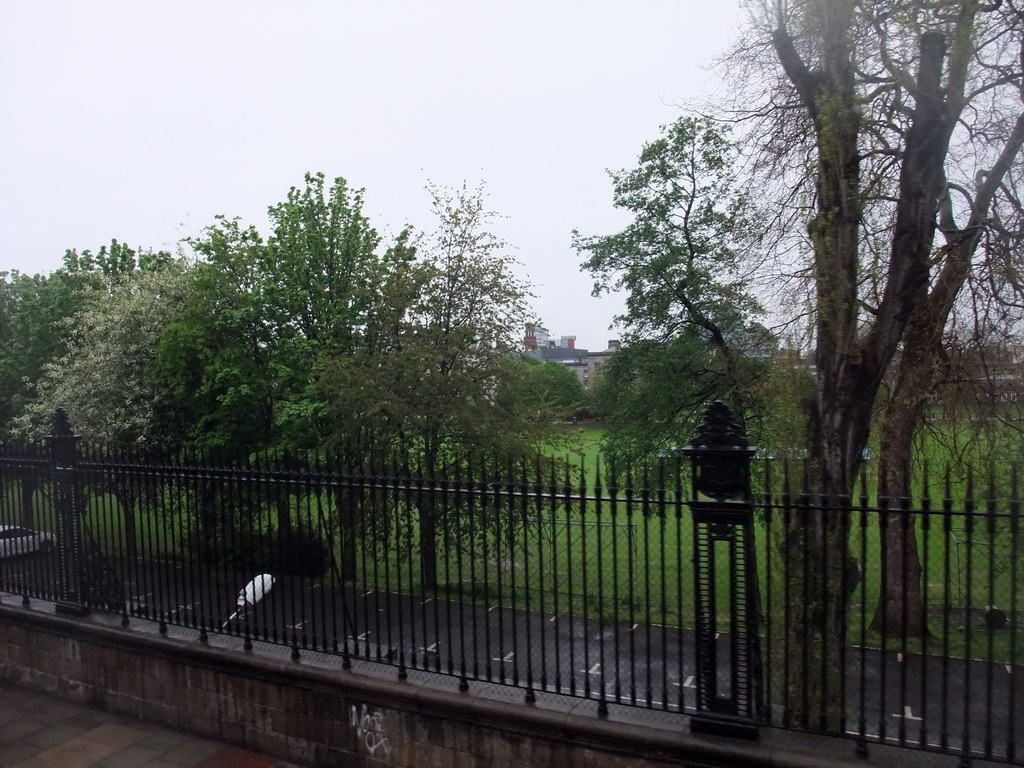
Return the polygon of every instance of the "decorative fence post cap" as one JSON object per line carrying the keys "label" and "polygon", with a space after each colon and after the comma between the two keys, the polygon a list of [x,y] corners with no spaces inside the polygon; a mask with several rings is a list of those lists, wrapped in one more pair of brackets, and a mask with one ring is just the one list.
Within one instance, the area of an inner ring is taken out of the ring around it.
{"label": "decorative fence post cap", "polygon": [[721,401],[715,401],[708,406],[692,444],[683,448],[681,453],[692,457],[696,470],[695,487],[697,491],[720,501],[741,495],[746,491],[748,463],[757,449],[751,446],[741,426],[737,423],[729,406]]}
{"label": "decorative fence post cap", "polygon": [[682,450],[692,453],[702,450],[749,448],[749,442],[741,426],[736,422],[733,412],[727,404],[721,401],[715,401],[707,407],[702,422],[698,425],[697,434],[691,445]]}
{"label": "decorative fence post cap", "polygon": [[55,410],[51,436],[56,437],[78,437],[75,432],[71,424],[67,411],[63,407],[59,407]]}
{"label": "decorative fence post cap", "polygon": [[46,436],[51,448],[51,460],[54,466],[60,468],[72,468],[76,463],[77,445],[81,437],[75,433],[67,413],[64,408],[57,408],[54,414],[53,424],[51,434]]}

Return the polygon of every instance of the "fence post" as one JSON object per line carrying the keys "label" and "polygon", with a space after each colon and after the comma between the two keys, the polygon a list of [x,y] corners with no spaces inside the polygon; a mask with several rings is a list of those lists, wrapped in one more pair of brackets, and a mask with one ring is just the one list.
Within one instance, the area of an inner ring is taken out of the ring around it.
{"label": "fence post", "polygon": [[59,407],[55,412],[52,432],[49,437],[51,458],[51,476],[58,527],[57,540],[59,571],[59,599],[56,605],[57,613],[84,616],[90,612],[87,603],[86,585],[83,575],[83,558],[81,520],[78,511],[79,490],[77,472],[77,446],[80,436],[76,435],[65,410]]}
{"label": "fence post", "polygon": [[[688,502],[693,521],[696,628],[696,660],[697,708],[691,719],[691,732],[757,740],[762,685],[757,622],[757,579],[753,532],[753,505],[750,500],[750,460],[756,449],[748,445],[748,440],[727,405],[717,400],[708,407],[692,444],[682,451],[691,458],[694,497]],[[719,632],[719,608],[728,608],[724,634]]]}

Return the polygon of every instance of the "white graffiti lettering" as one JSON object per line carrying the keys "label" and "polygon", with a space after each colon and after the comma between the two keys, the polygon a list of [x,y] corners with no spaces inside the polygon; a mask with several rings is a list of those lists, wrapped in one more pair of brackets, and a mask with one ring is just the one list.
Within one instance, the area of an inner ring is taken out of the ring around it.
{"label": "white graffiti lettering", "polygon": [[350,724],[357,729],[357,736],[367,749],[371,756],[375,756],[378,751],[382,752],[385,759],[390,758],[391,748],[388,738],[383,729],[383,714],[379,711],[369,711],[366,705],[350,705]]}

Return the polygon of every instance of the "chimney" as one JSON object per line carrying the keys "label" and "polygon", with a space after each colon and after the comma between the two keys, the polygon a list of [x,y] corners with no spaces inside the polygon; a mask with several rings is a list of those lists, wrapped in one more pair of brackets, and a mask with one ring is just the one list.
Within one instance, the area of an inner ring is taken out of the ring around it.
{"label": "chimney", "polygon": [[621,345],[620,340],[616,339],[608,340],[608,350],[616,350],[620,349]]}

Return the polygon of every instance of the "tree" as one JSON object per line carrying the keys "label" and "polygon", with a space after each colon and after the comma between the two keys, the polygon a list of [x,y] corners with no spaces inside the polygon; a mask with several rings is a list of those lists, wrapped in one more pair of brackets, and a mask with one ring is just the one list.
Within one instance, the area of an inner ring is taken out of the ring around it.
{"label": "tree", "polygon": [[[377,251],[382,239],[362,211],[364,190],[350,188],[344,178],[336,178],[330,188],[325,190],[323,174],[306,174],[304,189],[291,188],[286,201],[268,209],[274,231],[268,241],[268,279],[264,291],[265,308],[273,319],[281,357],[279,367],[289,373],[288,393],[277,409],[276,421],[284,444],[314,445],[326,427],[322,420],[323,403],[311,394],[325,357],[353,354],[364,344],[363,333],[378,284],[384,280],[385,262]],[[407,236],[403,231],[398,238],[401,243]]]}
{"label": "tree", "polygon": [[[549,419],[525,418],[523,399],[508,396],[511,380],[517,375],[516,340],[512,333],[526,315],[527,288],[512,273],[513,262],[505,245],[487,227],[491,217],[481,191],[431,189],[437,229],[430,235],[399,244],[385,263],[361,336],[364,345],[353,354],[334,356],[320,381],[319,395],[328,405],[329,421],[346,430],[338,437],[371,439],[376,450],[399,446],[413,454],[422,473],[443,476],[465,465],[471,455],[523,455],[552,430]],[[437,588],[437,535],[454,523],[447,509],[433,502],[417,510],[421,572],[427,589]]]}
{"label": "tree", "polygon": [[[903,365],[920,371],[912,356],[930,343],[909,348],[904,333],[921,325],[928,302],[946,305],[963,281],[955,278],[973,254],[992,200],[1024,138],[1024,126],[997,120],[997,114],[968,136],[956,132],[961,122],[973,122],[985,99],[1006,110],[1005,86],[1015,90],[1019,74],[1005,50],[1021,26],[1014,10],[961,1],[914,5],[892,13],[853,2],[775,3],[770,40],[786,79],[789,106],[798,106],[813,130],[815,167],[811,175],[816,211],[807,228],[814,261],[816,362],[819,380],[812,443],[831,493],[850,489],[871,424],[870,412],[882,382],[903,342]],[[957,189],[968,188],[957,180],[966,174],[971,180],[992,160],[978,199],[969,201],[975,216],[963,229],[939,221],[940,203],[949,193],[948,175]],[[994,56],[1000,67],[974,67],[975,55]],[[929,337],[944,327],[948,309],[929,323]],[[935,231],[944,233],[946,247],[934,249]],[[872,250],[887,246],[888,253],[876,261]],[[973,40],[990,47],[979,51]]]}
{"label": "tree", "polygon": [[339,177],[326,189],[323,174],[306,174],[304,188],[291,187],[286,200],[267,209],[274,230],[266,241],[255,228],[224,217],[189,243],[199,257],[190,307],[166,332],[162,341],[162,370],[179,399],[194,404],[193,437],[200,445],[226,447],[245,452],[268,448],[299,450],[314,447],[327,429],[322,420],[325,404],[311,393],[327,357],[352,354],[361,346],[368,308],[380,276],[379,237],[362,212],[363,194]]}
{"label": "tree", "polygon": [[[35,383],[42,374],[46,365],[61,355],[64,350],[64,328],[67,317],[78,311],[86,295],[74,278],[61,270],[50,275],[26,275],[16,272],[0,273],[0,422],[3,434],[10,437],[13,419],[21,414],[36,396]],[[20,486],[22,525],[35,528],[35,511],[34,502],[37,478],[30,473],[21,477]]]}
{"label": "tree", "polygon": [[[984,234],[992,225],[993,200],[1005,193],[1007,179],[1024,141],[1024,114],[1020,109],[1022,18],[1015,2],[950,0],[893,5],[848,0],[774,0],[755,7],[753,37],[743,42],[747,62],[776,78],[757,107],[740,111],[752,119],[751,146],[757,147],[761,189],[780,192],[772,200],[798,217],[807,215],[807,238],[813,294],[816,391],[811,410],[811,454],[819,469],[823,496],[836,502],[850,496],[886,376],[893,372],[896,383],[884,406],[881,465],[883,490],[898,495],[906,491],[912,436],[933,377],[942,332]],[[788,540],[810,559],[799,567],[802,593],[812,596],[800,621],[823,629],[812,645],[828,653],[834,669],[845,637],[849,529],[846,515],[817,516]],[[889,613],[897,596],[907,594],[911,625],[899,624],[900,632],[923,633],[919,571],[889,566],[881,610]],[[791,717],[805,718],[822,710],[837,718],[837,703],[828,704],[836,681],[800,681],[814,696],[788,698]],[[917,562],[912,532],[890,539],[885,551],[889,563]],[[808,652],[805,628],[792,626],[792,647]]]}
{"label": "tree", "polygon": [[738,192],[733,163],[736,153],[727,128],[707,118],[685,117],[663,128],[661,137],[644,145],[636,169],[611,172],[614,205],[630,213],[633,221],[619,234],[585,237],[574,231],[574,246],[585,259],[582,266],[595,276],[595,296],[612,289],[627,291],[626,314],[616,319],[626,326],[625,349],[610,360],[594,396],[603,412],[619,422],[609,438],[650,452],[689,439],[693,419],[710,399],[728,399],[741,415],[751,407],[751,388],[762,367],[744,357],[749,317],[761,310],[740,270],[746,227],[744,220],[745,198]]}
{"label": "tree", "polygon": [[263,288],[273,277],[262,236],[252,227],[243,227],[239,219],[218,218],[218,222],[187,242],[198,258],[189,275],[188,301],[163,329],[159,339],[156,371],[164,389],[179,407],[186,444],[205,449],[227,450],[245,455],[266,446],[274,434],[275,405],[279,398],[278,379],[272,363],[277,347],[274,329],[263,299]]}
{"label": "tree", "polygon": [[614,455],[621,465],[658,456],[662,451],[687,445],[692,437],[694,422],[707,403],[720,397],[721,363],[698,334],[686,331],[666,340],[641,339],[622,348],[609,358],[592,383],[591,405],[607,428],[604,440],[606,452]]}
{"label": "tree", "polygon": [[420,447],[428,466],[440,469],[447,461],[457,461],[469,451],[491,450],[525,441],[525,432],[517,423],[517,415],[494,408],[494,397],[511,365],[516,342],[512,331],[526,314],[527,288],[512,274],[512,262],[505,245],[486,228],[491,215],[485,208],[482,192],[463,189],[453,192],[430,188],[437,225],[434,233],[392,250],[375,287],[380,300],[369,303],[368,324],[361,331],[365,353],[359,363],[374,372],[367,388],[390,404],[379,408],[381,429],[386,427],[402,445]]}
{"label": "tree", "polygon": [[0,394],[0,421],[7,430],[11,420],[33,396],[32,385],[40,376],[45,365],[59,355],[63,349],[63,320],[77,309],[80,300],[63,273],[29,276],[16,272],[0,273]]}
{"label": "tree", "polygon": [[576,373],[564,364],[554,361],[547,361],[534,366],[530,366],[527,370],[529,392],[528,397],[530,404],[541,411],[553,408],[570,410],[579,406],[585,397],[582,383]]}
{"label": "tree", "polygon": [[[161,373],[179,403],[189,403],[190,440],[196,445],[247,456],[262,451],[290,454],[313,450],[333,428],[325,420],[330,406],[314,391],[328,358],[354,354],[361,346],[370,301],[379,277],[378,235],[362,212],[363,190],[351,190],[344,178],[336,178],[328,189],[323,173],[305,174],[303,187],[291,187],[285,200],[267,209],[273,229],[266,241],[255,228],[225,217],[188,242],[199,257],[190,303],[185,312],[167,328],[161,340]],[[284,537],[292,534],[291,500],[286,486],[281,485],[266,494],[275,506],[277,528]],[[341,518],[351,520],[351,514],[339,510]]]}
{"label": "tree", "polygon": [[152,375],[158,340],[162,329],[184,304],[186,287],[184,263],[174,261],[146,271],[138,270],[116,277],[103,292],[95,292],[86,297],[83,308],[62,322],[64,349],[59,356],[43,365],[41,374],[33,384],[35,397],[14,422],[19,435],[35,439],[47,434],[56,408],[64,406],[77,430],[93,439],[124,446],[151,446],[162,443],[166,424],[161,421],[163,393]]}
{"label": "tree", "polygon": [[42,374],[44,367],[66,351],[65,340],[68,330],[68,321],[98,294],[110,291],[114,284],[135,272],[158,269],[172,261],[167,252],[138,251],[113,240],[109,246],[102,246],[97,252],[69,250],[65,253],[62,267],[48,275],[27,275],[16,272],[0,273],[0,393],[0,422],[5,430],[9,428],[11,420],[22,413],[24,407],[35,398],[34,384]]}
{"label": "tree", "polygon": [[[56,407],[65,407],[76,430],[94,440],[127,449],[164,447],[174,424],[165,407],[166,399],[152,372],[161,330],[184,305],[186,288],[184,264],[173,261],[158,268],[127,273],[110,283],[108,291],[93,293],[83,309],[65,321],[65,352],[45,365],[35,385],[35,398],[14,421],[16,435],[35,440],[48,433]],[[136,552],[136,507],[141,489],[133,482],[117,482],[110,490],[116,495],[125,520],[124,533],[129,557]]]}

